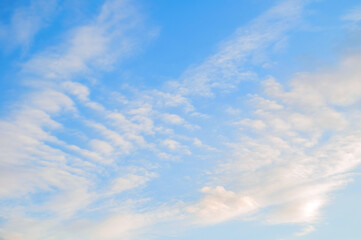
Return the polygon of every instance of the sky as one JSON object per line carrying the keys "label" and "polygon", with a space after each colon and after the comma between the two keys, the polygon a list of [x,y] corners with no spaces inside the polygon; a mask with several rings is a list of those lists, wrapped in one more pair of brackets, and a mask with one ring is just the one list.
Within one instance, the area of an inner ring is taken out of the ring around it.
{"label": "sky", "polygon": [[156,0],[109,0],[97,1],[75,0],[2,0],[0,7],[0,240],[7,240],[248,240],[360,240],[361,205],[360,176],[361,152],[361,3],[357,0],[191,0],[178,1]]}

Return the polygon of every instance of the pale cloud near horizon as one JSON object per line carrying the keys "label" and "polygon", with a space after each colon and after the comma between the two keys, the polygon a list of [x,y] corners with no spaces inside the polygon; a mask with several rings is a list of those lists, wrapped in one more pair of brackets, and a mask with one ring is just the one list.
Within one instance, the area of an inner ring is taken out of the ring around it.
{"label": "pale cloud near horizon", "polygon": [[[48,48],[33,56],[23,64],[20,75],[24,84],[32,89],[21,98],[7,118],[0,121],[0,159],[0,198],[7,200],[18,199],[8,206],[0,206],[0,217],[6,221],[0,228],[0,235],[4,240],[75,239],[137,239],[158,230],[157,224],[173,222],[182,229],[218,224],[234,219],[241,220],[252,219],[263,224],[298,224],[305,227],[295,236],[303,236],[317,230],[317,224],[323,219],[322,211],[330,201],[333,192],[346,186],[353,178],[353,172],[361,162],[361,114],[358,108],[361,98],[360,53],[345,55],[333,66],[307,73],[296,73],[290,81],[282,82],[271,76],[256,83],[261,91],[247,96],[246,104],[251,108],[250,113],[244,113],[236,102],[224,108],[229,114],[227,121],[216,118],[215,113],[202,111],[196,107],[199,97],[216,98],[219,92],[236,89],[243,80],[259,78],[256,73],[246,68],[245,64],[264,65],[268,58],[255,60],[259,54],[275,47],[289,32],[300,24],[307,1],[283,1],[238,30],[200,65],[186,69],[178,80],[166,82],[160,89],[131,89],[126,97],[121,95],[128,90],[107,89],[101,98],[95,98],[93,94],[103,83],[90,77],[96,72],[112,70],[114,64],[132,52],[139,42],[153,37],[144,28],[140,14],[130,1],[105,1],[99,13],[88,25],[76,26],[68,32],[68,39],[54,48]],[[196,199],[187,200],[173,196],[170,202],[154,199],[142,191],[154,181],[165,181],[161,174],[173,163],[184,161],[197,167],[203,158],[210,159],[202,171],[207,173],[204,181],[197,182],[185,173],[192,183],[200,189]],[[218,129],[225,132],[230,129],[235,135],[211,140],[208,135],[202,136],[199,131],[212,131],[201,124],[216,121]],[[26,37],[18,39],[17,45],[28,45],[40,27],[40,22]],[[121,104],[116,107],[108,107],[106,99],[110,96]]]}
{"label": "pale cloud near horizon", "polygon": [[[215,188],[228,193],[233,198],[238,195],[239,202],[246,197],[252,199],[260,209],[274,205],[274,209],[267,215],[261,217],[267,219],[266,223],[274,224],[287,223],[305,223],[310,224],[319,222],[322,218],[321,209],[328,203],[332,192],[345,186],[352,178],[352,172],[361,162],[361,139],[359,119],[361,115],[357,108],[361,95],[359,64],[358,55],[350,55],[341,60],[338,66],[313,73],[301,74],[289,83],[291,87],[289,91],[284,91],[282,84],[273,79],[268,79],[263,82],[265,96],[253,98],[255,120],[245,119],[239,123],[252,127],[256,132],[254,137],[241,137],[239,142],[229,143],[232,150],[227,164],[224,160],[215,171],[218,176],[213,184],[224,182],[224,186],[219,186]],[[202,203],[203,207],[199,211],[199,215],[214,214],[205,218],[216,222],[224,218],[229,219],[244,215],[253,209],[246,205],[241,208],[245,213],[236,214],[239,207],[229,204],[227,199],[221,198],[210,201],[214,193],[208,193],[204,191],[206,195]],[[232,215],[219,212],[222,208],[226,208]],[[277,108],[263,105],[265,100]],[[322,137],[325,132],[330,135],[328,140]],[[343,79],[342,85],[339,84],[339,79]],[[262,104],[256,102],[261,100]]]}

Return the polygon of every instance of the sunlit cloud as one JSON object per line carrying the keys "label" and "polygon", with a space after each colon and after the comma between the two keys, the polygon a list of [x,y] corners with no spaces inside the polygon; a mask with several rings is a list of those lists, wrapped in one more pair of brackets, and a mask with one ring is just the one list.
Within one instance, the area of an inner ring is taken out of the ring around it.
{"label": "sunlit cloud", "polygon": [[[39,36],[52,24],[61,24],[56,20],[63,3],[55,1],[31,1],[23,6],[14,5],[0,25],[0,38],[4,43],[5,55],[16,68],[2,71],[0,77],[10,74],[17,84],[18,97],[6,103],[0,122],[0,238],[5,240],[74,239],[163,239],[170,237],[185,239],[182,234],[214,227],[227,229],[228,224],[242,226],[252,222],[262,229],[285,226],[293,231],[289,238],[300,237],[317,232],[318,226],[327,220],[328,207],[335,201],[334,195],[355,180],[361,161],[361,70],[361,54],[357,51],[346,51],[320,67],[308,68],[291,66],[300,45],[294,39],[303,34],[318,36],[319,32],[307,30],[310,12],[318,16],[317,2],[299,0],[277,1],[245,21],[213,48],[202,61],[192,62],[176,77],[166,77],[162,83],[148,83],[148,76],[129,79],[133,76],[142,76],[143,64],[133,63],[140,59],[147,59],[146,50],[158,47],[148,43],[162,37],[162,27],[155,26],[147,10],[148,5],[141,1],[108,0],[88,8],[88,19],[67,29],[51,32],[52,41],[42,42]],[[358,23],[358,6],[343,8],[336,20]],[[345,36],[354,34],[357,29],[339,28]],[[258,232],[260,239],[270,239]],[[23,49],[18,57],[15,49]],[[323,54],[315,50],[315,57]],[[154,61],[162,61],[153,55]]]}

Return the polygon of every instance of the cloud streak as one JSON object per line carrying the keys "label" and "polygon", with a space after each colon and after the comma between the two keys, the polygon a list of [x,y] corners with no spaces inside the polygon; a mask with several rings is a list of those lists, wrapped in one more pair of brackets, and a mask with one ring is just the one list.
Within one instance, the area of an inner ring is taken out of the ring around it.
{"label": "cloud streak", "polygon": [[[354,119],[361,117],[358,109],[361,94],[359,84],[360,80],[358,55],[354,54],[344,57],[337,66],[312,73],[304,73],[297,75],[290,83],[290,90],[284,91],[285,86],[273,79],[262,81],[264,96],[250,96],[254,108],[254,120],[244,119],[239,123],[249,128],[240,130],[241,137],[238,142],[229,143],[231,151],[228,162],[222,162],[214,172],[217,177],[212,184],[223,184],[214,188],[224,192],[221,196],[229,195],[236,199],[230,202],[221,198],[215,198],[213,192],[202,191],[206,195],[197,206],[202,206],[198,211],[197,216],[215,213],[210,217],[203,218],[206,224],[209,218],[214,222],[222,221],[245,216],[252,210],[257,210],[260,215],[256,218],[265,219],[265,223],[274,224],[292,223],[311,224],[319,222],[322,218],[321,210],[330,201],[330,197],[334,191],[343,187],[352,180],[352,173],[361,163],[360,147],[361,142],[359,121]],[[243,211],[238,213],[239,205],[231,203],[241,201],[246,197],[251,199],[258,205],[242,206]],[[302,235],[313,231],[313,226],[299,234]],[[252,137],[247,137],[249,131],[253,132]],[[222,213],[218,208],[228,210]],[[271,208],[264,212],[261,210]]]}
{"label": "cloud streak", "polygon": [[12,50],[15,48],[20,47],[24,48],[25,50],[29,48],[34,39],[36,35],[42,28],[46,27],[56,13],[58,6],[58,0],[53,0],[47,1],[41,0],[39,1],[30,1],[29,6],[25,7],[19,7],[14,11],[8,24],[0,23],[0,39],[6,47],[5,51]]}
{"label": "cloud streak", "polygon": [[[219,93],[237,89],[244,80],[261,78],[252,67],[259,66],[264,69],[268,62],[267,53],[277,48],[289,33],[299,26],[307,1],[283,1],[235,32],[229,39],[221,44],[218,51],[199,65],[187,68],[177,81],[168,81],[159,89],[140,89],[126,85],[118,89],[106,89],[106,83],[92,76],[102,77],[99,72],[110,70],[146,38],[151,38],[144,26],[141,15],[130,1],[109,0],[104,3],[99,12],[87,25],[76,26],[67,33],[62,43],[36,54],[23,64],[19,76],[30,91],[21,97],[11,113],[0,122],[0,198],[11,204],[0,204],[1,216],[5,223],[1,225],[0,236],[5,239],[134,239],[159,231],[159,225],[166,224],[183,228],[212,225],[233,220],[254,220],[266,224],[298,224],[306,227],[295,235],[301,236],[313,232],[322,218],[322,210],[330,201],[333,192],[346,186],[353,178],[353,171],[359,166],[361,159],[361,115],[358,109],[361,101],[360,68],[361,58],[359,54],[346,55],[336,66],[313,72],[296,74],[289,82],[282,82],[271,76],[257,83],[260,91],[248,95],[242,105],[234,99],[227,103],[220,101],[202,114],[197,101],[202,97],[217,99]],[[35,27],[13,44],[24,46],[30,43],[46,17],[40,15]],[[226,120],[218,115],[217,107],[229,113]],[[187,187],[188,195],[175,192],[186,185],[192,185]],[[25,19],[28,13],[21,13],[18,18]],[[162,196],[163,186],[169,196]]]}

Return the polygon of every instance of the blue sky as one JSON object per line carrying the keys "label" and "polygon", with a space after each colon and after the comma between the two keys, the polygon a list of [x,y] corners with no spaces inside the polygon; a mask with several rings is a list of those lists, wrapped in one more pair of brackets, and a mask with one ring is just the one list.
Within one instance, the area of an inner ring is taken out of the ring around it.
{"label": "blue sky", "polygon": [[67,0],[48,0],[0,1],[0,240],[114,240],[167,239],[294,240],[298,239],[357,240],[361,234],[359,222],[361,143],[361,4],[355,0],[344,2],[333,0],[273,0],[179,1],[107,0],[103,1]]}

